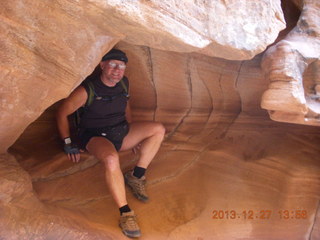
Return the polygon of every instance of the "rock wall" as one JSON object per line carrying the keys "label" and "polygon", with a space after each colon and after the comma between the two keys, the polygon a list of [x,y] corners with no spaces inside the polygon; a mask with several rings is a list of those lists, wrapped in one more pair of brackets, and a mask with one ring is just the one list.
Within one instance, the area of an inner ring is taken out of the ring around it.
{"label": "rock wall", "polygon": [[[1,14],[2,18],[1,31],[2,36],[1,45],[1,77],[2,81],[1,96],[1,140],[1,152],[5,151],[17,138],[29,124],[35,120],[44,110],[55,102],[64,97],[97,65],[103,54],[121,39],[136,45],[144,45],[158,49],[185,52],[200,51],[213,56],[224,57],[230,59],[248,59],[263,51],[266,47],[274,41],[279,31],[284,28],[284,24],[279,1],[271,1],[263,0],[253,3],[240,3],[236,1],[218,1],[214,4],[200,1],[191,2],[182,7],[180,1],[128,1],[125,5],[120,1],[82,1],[78,2],[62,1],[40,1],[42,2],[14,0],[1,2]],[[245,12],[250,10],[251,14],[249,18]],[[220,22],[222,15],[224,20]],[[30,87],[34,90],[29,92]]]}
{"label": "rock wall", "polygon": [[[260,105],[269,110],[272,118],[292,122],[285,113],[286,118],[274,118],[275,109],[269,106],[264,93],[273,83],[272,73],[265,77],[260,64],[267,73],[280,63],[285,63],[278,76],[285,76],[286,69],[296,73],[295,69],[300,69],[298,81],[304,79],[306,91],[313,81],[318,81],[318,56],[300,60],[311,64],[302,79],[303,69],[290,58],[292,50],[278,51],[303,22],[304,17],[317,28],[318,17],[311,14],[318,9],[317,1],[293,2],[304,9],[297,27],[287,36],[290,26],[296,27],[295,18],[286,17],[287,28],[275,39],[286,24],[279,1],[191,1],[77,1],[28,1],[14,0],[1,2],[1,80],[0,153],[0,235],[2,239],[124,239],[117,225],[118,212],[105,186],[102,165],[85,153],[80,163],[75,165],[67,161],[59,143],[54,120],[54,113],[59,100],[67,96],[95,67],[103,54],[115,45],[125,51],[130,59],[126,73],[130,80],[134,120],[155,120],[163,122],[167,131],[165,142],[148,171],[148,188],[152,201],[143,206],[128,195],[128,200],[138,214],[144,239],[318,239],[320,235],[318,214],[320,184],[319,179],[319,129],[315,127],[272,122]],[[121,154],[123,171],[132,167],[136,159],[129,151]],[[216,216],[214,212],[227,212],[232,210],[237,211],[236,219]],[[318,35],[305,38],[311,47],[317,47]],[[296,104],[290,100],[285,109],[292,109]],[[264,53],[263,51],[275,41],[279,42]],[[283,1],[282,6],[290,5],[292,1]],[[298,49],[292,53],[300,57]],[[294,13],[284,8],[289,15]]]}

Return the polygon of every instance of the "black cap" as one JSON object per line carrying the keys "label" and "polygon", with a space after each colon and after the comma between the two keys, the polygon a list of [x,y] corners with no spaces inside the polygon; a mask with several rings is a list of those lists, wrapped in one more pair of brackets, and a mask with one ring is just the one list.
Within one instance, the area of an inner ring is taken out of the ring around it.
{"label": "black cap", "polygon": [[106,54],[102,57],[101,61],[112,60],[117,60],[122,61],[126,63],[128,62],[128,59],[126,55],[123,51],[117,49],[113,49],[111,50]]}

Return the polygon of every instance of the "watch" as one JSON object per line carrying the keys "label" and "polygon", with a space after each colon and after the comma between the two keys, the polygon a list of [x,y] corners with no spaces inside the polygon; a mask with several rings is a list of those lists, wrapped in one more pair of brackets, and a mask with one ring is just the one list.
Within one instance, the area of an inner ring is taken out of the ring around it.
{"label": "watch", "polygon": [[69,137],[65,138],[64,139],[64,143],[67,144],[71,144],[71,138]]}

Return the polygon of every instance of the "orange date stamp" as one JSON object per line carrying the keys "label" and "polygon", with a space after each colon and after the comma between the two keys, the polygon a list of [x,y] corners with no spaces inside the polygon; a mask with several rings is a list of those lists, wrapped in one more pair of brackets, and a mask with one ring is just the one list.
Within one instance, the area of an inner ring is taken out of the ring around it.
{"label": "orange date stamp", "polygon": [[213,210],[212,213],[212,219],[219,220],[237,220],[235,219],[244,220],[267,220],[271,218],[272,217],[277,217],[278,219],[285,220],[303,220],[308,218],[308,215],[307,210],[301,209],[297,209],[289,210],[287,209],[274,211],[266,209],[262,210],[253,210],[249,209],[251,210],[242,210],[238,211],[234,210]]}

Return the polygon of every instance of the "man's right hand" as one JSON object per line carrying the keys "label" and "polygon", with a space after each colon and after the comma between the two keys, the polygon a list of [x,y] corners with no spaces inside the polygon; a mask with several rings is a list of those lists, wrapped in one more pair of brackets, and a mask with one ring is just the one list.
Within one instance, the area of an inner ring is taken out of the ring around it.
{"label": "man's right hand", "polygon": [[77,145],[73,144],[65,144],[64,146],[64,150],[66,154],[67,154],[69,159],[73,162],[76,163],[80,161],[80,151]]}

